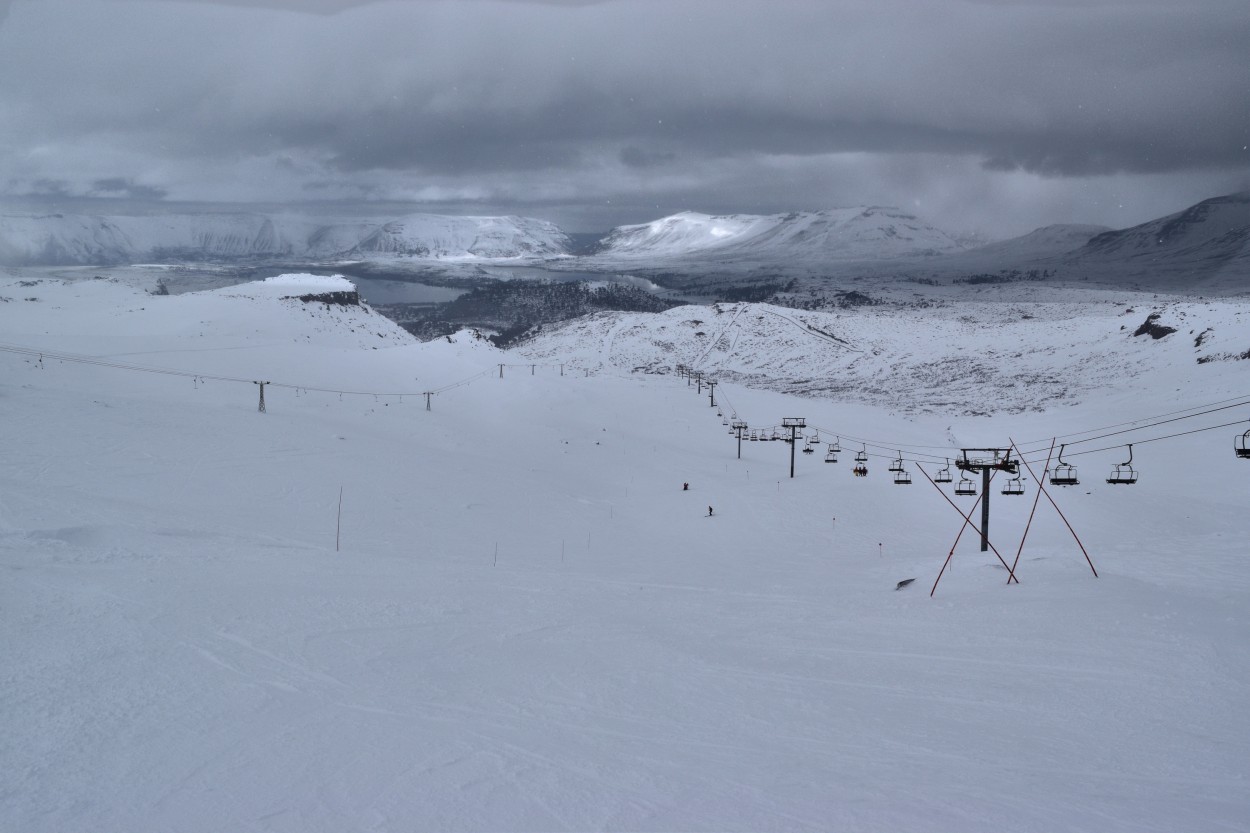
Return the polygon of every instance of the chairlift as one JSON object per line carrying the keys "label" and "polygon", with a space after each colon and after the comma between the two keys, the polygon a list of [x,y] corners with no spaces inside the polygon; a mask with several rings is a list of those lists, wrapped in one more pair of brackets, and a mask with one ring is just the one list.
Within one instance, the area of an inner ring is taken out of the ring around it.
{"label": "chairlift", "polygon": [[953,479],[949,466],[949,459],[946,460],[947,465],[936,473],[934,479],[934,483],[951,483]]}
{"label": "chairlift", "polygon": [[863,463],[858,463],[853,469],[854,476],[861,477],[866,477],[868,474],[867,466]]}
{"label": "chairlift", "polygon": [[975,482],[969,478],[965,477],[961,477],[960,481],[956,485],[955,490],[955,494],[961,496],[975,496],[977,493]]}
{"label": "chairlift", "polygon": [[750,441],[758,441],[757,431],[752,430],[749,437]]}
{"label": "chairlift", "polygon": [[837,438],[833,443],[829,444],[829,451],[835,454],[841,452],[840,443],[840,438]]}
{"label": "chairlift", "polygon": [[1235,438],[1234,445],[1235,455],[1240,458],[1250,458],[1250,430],[1247,430],[1245,433]]}
{"label": "chairlift", "polygon": [[780,433],[779,433],[778,429],[774,429],[769,440],[772,441],[777,441],[781,439]]}
{"label": "chairlift", "polygon": [[825,463],[837,463],[837,455],[838,449],[836,443],[830,443],[829,442],[825,459]]}
{"label": "chairlift", "polygon": [[899,452],[899,456],[894,460],[891,463],[888,470],[895,473],[904,472],[903,461],[901,456],[901,452]]}
{"label": "chairlift", "polygon": [[1060,451],[1058,457],[1058,463],[1050,475],[1050,481],[1051,485],[1067,486],[1072,485],[1079,485],[1076,468],[1063,462],[1062,455],[1066,444],[1061,444]]}
{"label": "chairlift", "polygon": [[1138,472],[1131,467],[1132,457],[1132,443],[1128,444],[1129,457],[1128,461],[1122,464],[1117,464],[1106,481],[1109,484],[1125,484],[1130,485],[1136,483],[1138,478]]}
{"label": "chairlift", "polygon": [[1001,494],[1006,495],[1015,495],[1019,496],[1024,494],[1024,482],[1022,478],[1017,476],[1009,478],[1001,490]]}
{"label": "chairlift", "polygon": [[903,469],[901,469],[895,472],[894,481],[893,481],[895,485],[910,485],[912,482],[912,478],[910,473]]}
{"label": "chairlift", "polygon": [[866,446],[860,451],[856,453],[855,460],[858,463],[866,463],[868,459],[866,452]]}

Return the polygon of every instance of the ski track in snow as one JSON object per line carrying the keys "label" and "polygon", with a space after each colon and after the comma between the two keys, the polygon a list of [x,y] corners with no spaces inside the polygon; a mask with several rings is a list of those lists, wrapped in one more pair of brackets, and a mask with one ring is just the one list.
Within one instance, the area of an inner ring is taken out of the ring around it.
{"label": "ski track in snow", "polygon": [[[1243,301],[1157,303],[1179,332],[1157,343],[1119,331],[1152,310],[1139,297],[1091,295],[1022,314],[1019,302],[813,313],[740,304],[707,345],[693,335],[712,310],[595,315],[523,348],[530,360],[558,355],[595,372],[490,375],[425,402],[272,390],[260,415],[253,385],[188,380],[0,353],[0,417],[13,434],[0,475],[0,691],[6,720],[0,750],[0,827],[9,830],[812,830],[1109,831],[1244,830],[1250,814],[1247,518],[1242,497],[1250,466],[1230,453],[1231,428],[1138,447],[1142,481],[1128,488],[1102,482],[1123,449],[1079,458],[1082,486],[1051,489],[1100,570],[1095,580],[1067,530],[1042,499],[1013,584],[967,532],[933,598],[928,595],[961,521],[925,482],[897,490],[874,457],[868,479],[800,453],[792,481],[786,444],[743,442],[741,459],[709,401],[674,376],[617,369],[705,362],[743,419],[766,426],[793,412],[843,435],[926,445],[1051,436],[1246,393],[1247,362],[1194,360],[1198,354],[1236,350]],[[5,342],[90,355],[136,355],[193,372],[342,388],[402,390],[450,384],[510,358],[466,334],[420,346],[367,308],[312,308],[255,293],[139,297],[124,286],[48,282],[34,288],[41,301],[0,303]],[[989,380],[1006,391],[1012,372],[1064,376],[1071,395],[1032,411],[1022,390],[986,417],[937,408],[934,380],[908,377],[966,353],[984,356]],[[797,397],[732,381],[775,371],[785,387],[837,370],[857,386],[849,399]],[[1032,483],[1024,501],[993,495],[992,537],[1010,560],[1033,501]],[[805,321],[848,338],[860,355],[806,330]],[[1021,327],[1036,342],[1029,349],[1002,346]],[[1213,339],[1199,351],[1187,330],[1210,327]],[[924,407],[878,407],[892,396],[912,397]]]}

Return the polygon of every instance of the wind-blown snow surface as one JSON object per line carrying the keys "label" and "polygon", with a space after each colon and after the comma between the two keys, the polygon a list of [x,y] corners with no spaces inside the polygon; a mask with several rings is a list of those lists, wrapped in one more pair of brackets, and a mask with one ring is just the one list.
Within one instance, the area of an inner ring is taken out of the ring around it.
{"label": "wind-blown snow surface", "polygon": [[511,258],[565,254],[570,240],[558,227],[546,221],[520,217],[454,216],[418,214],[382,221],[321,221],[295,216],[252,213],[207,213],[124,216],[57,214],[33,215],[0,215],[0,263],[14,266],[137,263],[174,258],[201,260],[266,257],[307,258],[420,258],[424,259]]}
{"label": "wind-blown snow surface", "polygon": [[736,215],[714,216],[687,211],[645,224],[617,227],[597,245],[593,260],[666,261],[686,258],[709,259],[746,259],[758,262],[799,262],[835,260],[877,260],[886,258],[936,254],[961,248],[954,239],[914,216],[893,208],[860,207],[771,215]]}
{"label": "wind-blown snow surface", "polygon": [[[934,599],[926,595],[961,522],[930,484],[893,487],[876,457],[868,479],[802,454],[790,481],[784,443],[745,443],[741,462],[707,398],[673,377],[508,366],[513,358],[465,335],[420,345],[364,307],[295,301],[302,283],[152,298],[110,282],[0,284],[0,330],[6,343],[245,380],[208,381],[0,352],[0,418],[10,431],[0,475],[1,661],[0,826],[8,830],[769,830],[1154,831],[1247,829],[1250,755],[1246,461],[1233,459],[1230,428],[1138,447],[1139,485],[1107,487],[1101,477],[1121,451],[1081,457],[1082,487],[1055,493],[1100,571],[1098,579],[1044,500],[1021,558],[1018,587],[965,536]],[[716,390],[752,425],[794,416],[847,435],[924,445],[1032,440],[1224,398],[1245,385],[1244,363],[1224,361],[1193,382],[1193,365],[1163,364],[1151,381],[1087,390],[1079,407],[1013,417],[896,419],[877,408],[801,399],[724,384]],[[1027,499],[994,498],[993,539],[1010,558],[1028,513]],[[397,394],[438,388],[487,369],[488,375],[432,399]],[[270,387],[260,415],[252,378],[300,387]],[[341,396],[315,388],[393,393]],[[334,545],[342,489],[341,551]]]}
{"label": "wind-blown snow surface", "polygon": [[[1250,308],[1243,301],[1166,298],[1144,293],[1047,289],[1025,284],[987,290],[936,288],[921,300],[897,300],[875,305],[815,312],[749,303],[682,306],[660,313],[605,312],[552,327],[519,349],[527,356],[541,361],[574,360],[593,369],[670,373],[681,363],[720,379],[790,393],[829,396],[904,413],[973,414],[1052,409],[1082,403],[1105,387],[1159,390],[1161,375],[1185,395],[1201,397],[1217,379],[1228,378],[1227,362],[1237,365],[1241,377],[1250,373],[1250,362],[1236,357],[1250,352]],[[1134,333],[1152,312],[1177,332],[1160,340]]]}

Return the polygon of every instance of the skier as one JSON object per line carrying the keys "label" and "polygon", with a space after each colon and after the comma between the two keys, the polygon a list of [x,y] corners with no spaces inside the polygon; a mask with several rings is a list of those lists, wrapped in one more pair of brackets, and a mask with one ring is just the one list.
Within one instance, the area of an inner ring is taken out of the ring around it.
{"label": "skier", "polygon": [[689,483],[684,481],[683,486],[683,491],[687,491],[689,488]]}
{"label": "skier", "polygon": [[708,516],[712,516],[713,514],[713,507],[709,505],[708,508]]}

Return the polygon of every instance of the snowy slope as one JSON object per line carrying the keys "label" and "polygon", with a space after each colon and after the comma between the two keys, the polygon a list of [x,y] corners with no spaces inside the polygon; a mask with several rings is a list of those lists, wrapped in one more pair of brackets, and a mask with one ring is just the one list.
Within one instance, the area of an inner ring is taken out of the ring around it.
{"label": "snowy slope", "polygon": [[[963,414],[1041,410],[1078,403],[1107,386],[1119,390],[1154,385],[1160,372],[1183,380],[1187,389],[1200,390],[1222,372],[1210,357],[1250,352],[1250,311],[1239,301],[1167,301],[1137,293],[1068,292],[1068,297],[1033,289],[1035,297],[992,303],[983,300],[912,304],[901,303],[826,311],[804,311],[762,304],[725,304],[679,307],[658,314],[609,312],[549,329],[520,349],[525,355],[546,361],[569,356],[591,368],[668,373],[681,363],[719,378],[784,392],[836,397],[899,411]],[[1132,335],[1151,312],[1159,312],[1160,322],[1179,331],[1161,340]],[[1197,333],[1204,333],[1201,346],[1194,346]]]}
{"label": "snowy slope", "polygon": [[1070,268],[1089,274],[1109,269],[1126,271],[1149,284],[1179,288],[1229,288],[1244,289],[1250,273],[1250,191],[1204,200],[1183,211],[1127,229],[1099,234],[1064,259]]}
{"label": "snowy slope", "polygon": [[[1246,393],[1245,362],[1160,362],[1148,385],[1129,380],[1085,389],[1074,406],[988,416],[908,415],[860,403],[794,397],[726,382],[716,392],[753,426],[802,415],[815,427],[874,442],[870,478],[802,453],[791,481],[785,443],[747,443],[740,461],[715,408],[683,380],[610,366],[590,374],[504,353],[466,335],[418,345],[363,307],[292,299],[344,290],[336,280],[302,277],[233,289],[155,298],[109,281],[0,283],[0,341],[50,351],[42,356],[0,350],[0,419],[15,435],[0,471],[0,660],[5,729],[0,751],[0,827],[19,831],[568,830],[1153,831],[1243,829],[1250,810],[1245,761],[1250,750],[1246,481],[1250,465],[1231,454],[1232,427],[1138,446],[1139,485],[1107,486],[1101,479],[1123,448],[1081,456],[1082,487],[1051,490],[1099,570],[1095,577],[1063,523],[1043,499],[1010,587],[1003,566],[964,535],[933,599],[928,594],[962,521],[926,481],[900,489],[883,476],[889,449],[940,455],[951,446],[1045,439]],[[994,495],[993,541],[1012,560],[1035,493],[1021,500]],[[890,315],[873,328],[866,310],[845,341],[897,356],[905,322]],[[930,358],[1000,347],[1001,329],[968,326],[959,343],[930,342]],[[1054,354],[1052,372],[1092,379],[1079,354]],[[614,326],[608,354],[618,356],[634,337]],[[258,414],[255,378],[271,380],[266,414]],[[778,345],[778,362],[802,360],[798,324],[795,348]],[[681,358],[703,325],[671,340]],[[1189,337],[1183,330],[1152,343],[1165,352]],[[190,370],[206,378],[144,372],[136,367]],[[424,402],[418,394],[481,374]],[[97,364],[57,359],[52,351],[96,357]],[[1243,418],[1244,408],[1211,415],[1217,423]],[[706,326],[738,310],[702,313]],[[957,317],[993,305],[968,301]]]}
{"label": "snowy slope", "polygon": [[479,257],[494,258],[561,254],[567,251],[569,244],[567,236],[554,224],[544,221],[512,216],[506,217],[457,217],[417,214],[385,223],[359,242],[348,254],[355,255],[392,255],[443,258]]}
{"label": "snowy slope", "polygon": [[967,255],[991,258],[1009,266],[1040,258],[1056,256],[1079,248],[1087,243],[1095,236],[1113,230],[1105,226],[1082,224],[1057,224],[1042,227],[1021,236],[984,245],[968,251]]}
{"label": "snowy slope", "polygon": [[836,259],[867,260],[934,254],[961,248],[954,239],[911,215],[892,208],[861,207],[774,215],[741,215],[713,216],[686,211],[645,224],[619,227],[606,236],[595,249],[594,258],[600,260],[624,259],[654,261],[673,260],[696,257],[742,259],[766,262],[804,261]]}
{"label": "snowy slope", "polygon": [[270,215],[255,213],[203,213],[130,216],[50,215],[0,215],[0,266],[138,263],[173,259],[196,260],[228,260],[244,258],[473,258],[514,258],[561,254],[567,250],[568,239],[554,224],[520,217],[454,217],[435,215],[412,215],[388,221],[354,220],[324,222],[292,215]]}

